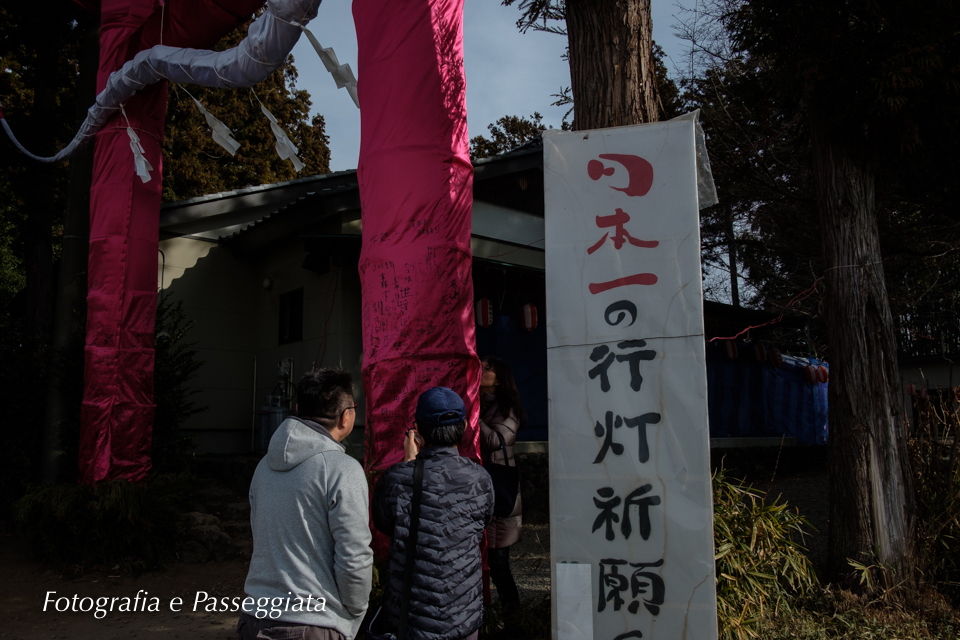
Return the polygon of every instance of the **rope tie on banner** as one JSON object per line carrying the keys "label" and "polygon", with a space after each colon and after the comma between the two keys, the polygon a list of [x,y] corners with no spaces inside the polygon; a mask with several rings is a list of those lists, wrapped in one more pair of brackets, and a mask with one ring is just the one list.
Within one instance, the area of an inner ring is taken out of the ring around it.
{"label": "rope tie on banner", "polygon": [[[818,284],[823,281],[829,271],[849,268],[856,269],[883,263],[883,259],[860,264],[840,265],[828,268],[823,271],[823,275],[817,278],[814,282],[812,286],[798,294],[787,303],[783,308],[785,310],[801,302],[815,293],[817,289]],[[759,328],[777,323],[782,321],[784,315],[782,312],[777,318],[758,325],[749,326],[739,332],[733,336],[727,337],[715,337],[710,339],[710,343],[716,340],[733,340],[743,334],[753,329]]]}
{"label": "rope tie on banner", "polygon": [[[801,302],[815,293],[818,285],[823,279],[823,275],[815,280],[812,286],[797,295],[793,298],[784,306],[784,310],[789,308]],[[733,336],[727,337],[717,337],[711,338],[709,342],[717,340],[734,340],[741,335],[751,330],[778,323],[783,320],[784,312],[777,317],[767,322],[756,325],[748,326]]]}
{"label": "rope tie on banner", "polygon": [[283,65],[283,61],[279,62],[270,62],[259,59],[254,57],[247,51],[242,51],[243,55],[250,60],[258,64],[267,67],[271,67],[278,68]]}

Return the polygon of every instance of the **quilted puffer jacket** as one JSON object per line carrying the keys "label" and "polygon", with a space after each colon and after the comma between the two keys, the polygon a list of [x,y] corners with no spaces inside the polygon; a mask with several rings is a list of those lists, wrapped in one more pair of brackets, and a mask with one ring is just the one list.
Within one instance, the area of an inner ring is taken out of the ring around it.
{"label": "quilted puffer jacket", "polygon": [[[407,636],[412,640],[456,640],[479,630],[483,615],[480,544],[485,527],[493,517],[494,499],[492,482],[489,475],[480,465],[459,455],[455,447],[427,447],[420,454],[425,460],[418,541],[414,563]],[[376,484],[373,503],[373,521],[377,529],[390,537],[388,578],[383,607],[391,628],[397,630],[408,545],[415,461],[393,464]]]}

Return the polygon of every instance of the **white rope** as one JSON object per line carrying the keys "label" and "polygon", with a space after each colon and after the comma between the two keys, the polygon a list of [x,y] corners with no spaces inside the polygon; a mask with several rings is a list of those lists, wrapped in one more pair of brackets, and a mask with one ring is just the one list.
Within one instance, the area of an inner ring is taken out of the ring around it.
{"label": "white rope", "polygon": [[[221,87],[251,86],[260,82],[276,69],[282,66],[301,33],[305,33],[334,79],[338,88],[345,88],[358,108],[357,81],[348,63],[340,65],[332,48],[323,48],[305,25],[315,14],[321,0],[268,0],[267,11],[251,24],[248,35],[237,47],[221,52],[173,48],[161,44],[151,49],[140,52],[109,77],[105,88],[97,97],[78,133],[66,147],[53,156],[43,157],[30,153],[18,141],[0,111],[0,119],[8,136],[18,149],[32,159],[43,162],[55,162],[69,157],[81,145],[95,135],[110,117],[110,112],[124,103],[141,88],[163,79],[176,83],[188,82],[202,86]],[[290,158],[299,171],[302,165],[296,155],[296,148],[275,121],[279,155]],[[282,54],[279,61],[269,62],[253,56],[249,50],[262,47],[270,54]],[[267,18],[296,28],[295,32],[273,26]],[[302,17],[297,21],[286,19],[292,12]],[[161,41],[166,15],[161,11]],[[128,125],[128,134],[136,134]],[[138,164],[138,174],[143,167]]]}

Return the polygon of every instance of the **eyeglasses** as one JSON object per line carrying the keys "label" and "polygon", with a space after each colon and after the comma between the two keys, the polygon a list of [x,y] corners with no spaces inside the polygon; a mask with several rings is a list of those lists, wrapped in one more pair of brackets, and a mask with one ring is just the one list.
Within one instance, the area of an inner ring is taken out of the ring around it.
{"label": "eyeglasses", "polygon": [[355,410],[357,409],[359,405],[355,404],[354,405],[346,407],[342,412],[341,410],[340,418],[342,418],[345,412],[352,409]]}
{"label": "eyeglasses", "polygon": [[494,368],[489,365],[484,363],[483,365],[482,363],[482,371],[487,372],[494,372]]}

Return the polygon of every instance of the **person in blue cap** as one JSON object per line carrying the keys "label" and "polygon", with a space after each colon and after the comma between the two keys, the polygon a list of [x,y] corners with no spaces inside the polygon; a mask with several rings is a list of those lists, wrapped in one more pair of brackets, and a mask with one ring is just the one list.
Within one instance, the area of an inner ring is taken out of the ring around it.
{"label": "person in blue cap", "polygon": [[[419,396],[415,416],[416,430],[409,430],[404,439],[405,460],[389,468],[376,485],[373,501],[373,521],[376,528],[391,538],[389,549],[389,569],[382,613],[386,618],[386,628],[397,631],[400,627],[407,554],[413,552],[414,560],[405,627],[405,640],[472,640],[477,638],[483,615],[480,543],[486,526],[493,518],[494,502],[493,484],[489,475],[479,464],[460,456],[457,449],[466,428],[466,412],[461,397],[448,387],[432,387]],[[422,493],[416,546],[411,550],[409,544],[416,457],[423,460]],[[422,451],[417,442],[418,432],[423,439]]]}

